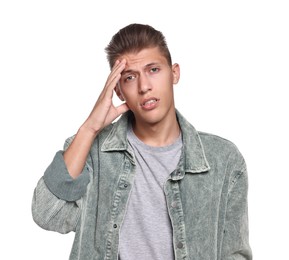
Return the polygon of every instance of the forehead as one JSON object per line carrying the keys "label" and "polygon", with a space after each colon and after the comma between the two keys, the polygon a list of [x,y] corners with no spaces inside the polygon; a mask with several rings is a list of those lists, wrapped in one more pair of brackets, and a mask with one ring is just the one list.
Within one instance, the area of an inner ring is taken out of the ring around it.
{"label": "forehead", "polygon": [[126,53],[120,56],[120,59],[125,59],[127,63],[126,62],[126,67],[137,66],[145,66],[146,64],[155,63],[164,64],[168,65],[167,61],[163,54],[161,52],[158,47],[155,47],[151,48],[146,48],[136,53],[132,52],[130,53]]}

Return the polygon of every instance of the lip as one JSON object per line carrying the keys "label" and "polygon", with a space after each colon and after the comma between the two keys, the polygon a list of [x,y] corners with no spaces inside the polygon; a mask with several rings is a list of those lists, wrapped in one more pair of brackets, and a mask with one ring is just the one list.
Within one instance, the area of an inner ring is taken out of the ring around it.
{"label": "lip", "polygon": [[160,99],[153,97],[149,97],[151,98],[147,98],[143,100],[142,100],[141,104],[141,108],[145,110],[151,110],[157,107],[159,103]]}

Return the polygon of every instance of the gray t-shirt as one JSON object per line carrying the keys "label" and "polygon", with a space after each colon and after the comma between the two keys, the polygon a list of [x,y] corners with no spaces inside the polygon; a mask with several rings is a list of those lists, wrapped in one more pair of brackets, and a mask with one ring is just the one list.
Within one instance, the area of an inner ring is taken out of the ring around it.
{"label": "gray t-shirt", "polygon": [[119,259],[124,260],[146,260],[150,259],[157,260],[174,260],[172,228],[166,205],[166,201],[163,187],[171,172],[175,170],[180,157],[182,145],[182,141],[181,134],[173,144],[163,147],[153,147],[145,144],[135,136],[131,127],[128,130],[128,140],[130,145],[134,151],[137,165],[135,178],[122,227],[120,232],[119,253]]}

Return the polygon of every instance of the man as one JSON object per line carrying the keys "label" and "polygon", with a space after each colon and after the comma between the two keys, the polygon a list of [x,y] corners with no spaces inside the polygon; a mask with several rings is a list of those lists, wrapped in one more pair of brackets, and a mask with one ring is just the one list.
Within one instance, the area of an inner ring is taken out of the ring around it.
{"label": "man", "polygon": [[[75,230],[75,239],[69,259],[119,259],[123,260],[162,259],[166,260],[173,259],[251,259],[251,252],[248,239],[247,200],[247,175],[245,161],[235,145],[225,139],[196,131],[176,109],[174,103],[173,85],[179,82],[180,68],[178,64],[172,64],[170,53],[162,33],[147,25],[131,24],[124,28],[114,35],[106,50],[111,71],[104,88],[90,114],[78,131],[76,135],[66,141],[63,151],[58,151],[36,187],[33,199],[32,211],[35,222],[44,229],[65,233]],[[113,105],[112,99],[114,91],[124,103],[117,107]],[[111,123],[121,115],[120,120]]]}

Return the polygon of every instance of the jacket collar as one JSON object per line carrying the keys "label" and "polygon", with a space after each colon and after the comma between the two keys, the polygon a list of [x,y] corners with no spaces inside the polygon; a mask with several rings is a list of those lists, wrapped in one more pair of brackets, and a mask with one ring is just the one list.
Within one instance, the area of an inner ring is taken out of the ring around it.
{"label": "jacket collar", "polygon": [[[182,132],[183,146],[182,156],[183,160],[181,160],[176,171],[175,175],[180,177],[175,178],[182,178],[185,172],[200,173],[207,172],[210,168],[206,158],[202,143],[199,135],[195,128],[176,110],[176,115]],[[105,152],[107,151],[128,150],[127,131],[128,123],[131,119],[133,115],[131,111],[129,111],[124,114],[121,117],[113,126],[110,132],[104,142],[101,148],[101,151]]]}

